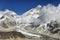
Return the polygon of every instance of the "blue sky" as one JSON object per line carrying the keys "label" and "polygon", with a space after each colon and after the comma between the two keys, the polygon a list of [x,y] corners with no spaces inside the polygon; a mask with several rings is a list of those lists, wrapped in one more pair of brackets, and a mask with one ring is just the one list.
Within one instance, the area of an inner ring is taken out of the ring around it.
{"label": "blue sky", "polygon": [[31,9],[32,8],[36,7],[38,5],[42,5],[43,6],[48,4],[52,4],[56,6],[60,3],[60,1],[58,0],[0,0],[0,10],[3,10],[8,9],[14,11],[18,14],[22,14],[27,11]]}

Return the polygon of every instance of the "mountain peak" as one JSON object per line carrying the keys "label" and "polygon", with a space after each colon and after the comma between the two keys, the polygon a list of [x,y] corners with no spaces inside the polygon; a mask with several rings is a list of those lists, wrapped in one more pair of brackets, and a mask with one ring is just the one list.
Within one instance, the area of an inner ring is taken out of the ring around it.
{"label": "mountain peak", "polygon": [[11,14],[15,15],[16,13],[10,10],[6,9],[4,13],[7,14]]}
{"label": "mountain peak", "polygon": [[39,5],[35,8],[38,10],[39,10],[43,7],[40,5]]}

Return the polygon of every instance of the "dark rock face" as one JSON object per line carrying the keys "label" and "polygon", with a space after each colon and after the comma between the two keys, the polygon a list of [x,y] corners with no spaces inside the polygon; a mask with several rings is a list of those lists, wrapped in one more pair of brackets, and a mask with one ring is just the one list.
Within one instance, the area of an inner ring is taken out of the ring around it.
{"label": "dark rock face", "polygon": [[4,17],[3,15],[0,19],[3,19]]}
{"label": "dark rock face", "polygon": [[54,34],[57,33],[58,33],[59,29],[57,29],[58,27],[58,23],[55,21],[51,22],[46,25],[49,27],[49,31]]}
{"label": "dark rock face", "polygon": [[1,24],[3,28],[8,28],[8,27],[3,21]]}

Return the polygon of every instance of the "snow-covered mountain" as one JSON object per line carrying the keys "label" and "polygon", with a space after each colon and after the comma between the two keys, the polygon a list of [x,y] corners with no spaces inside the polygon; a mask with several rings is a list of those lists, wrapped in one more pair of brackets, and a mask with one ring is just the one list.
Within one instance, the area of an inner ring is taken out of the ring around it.
{"label": "snow-covered mountain", "polygon": [[30,10],[29,10],[22,15],[18,15],[14,12],[9,10],[1,11],[0,12],[0,32],[6,32],[15,31],[20,32],[25,35],[33,37],[37,37],[46,36],[54,38],[56,38],[60,39],[60,5],[56,7],[52,5],[48,4],[50,5],[43,6],[39,5],[37,7],[33,8]]}
{"label": "snow-covered mountain", "polygon": [[[23,30],[25,32],[21,32],[26,35],[35,36],[39,37],[39,36],[39,35],[36,34],[41,34],[40,36],[40,37],[42,36],[41,35],[44,35],[54,38],[59,38],[59,33],[58,33],[60,29],[60,24],[59,26],[60,22],[59,20],[60,20],[59,16],[60,18],[60,10],[59,12],[60,8],[59,10],[60,6],[55,7],[55,6],[48,4],[50,5],[44,6],[43,7],[39,5],[35,8],[33,8],[30,10],[26,12],[22,15],[23,19],[22,17],[23,23],[21,24],[25,23],[23,28],[22,26],[20,31]],[[34,34],[36,35],[31,35]],[[21,25],[20,24],[20,26],[21,26]],[[57,26],[57,27],[56,28],[56,26]],[[57,31],[57,32],[56,33],[56,31]],[[26,32],[27,32],[27,33],[26,34]]]}
{"label": "snow-covered mountain", "polygon": [[26,12],[21,16],[23,16],[23,20],[25,20],[25,22],[30,22],[31,20],[31,22],[40,16],[40,12],[39,11],[41,10],[41,6],[39,4],[36,8],[32,8],[32,9]]}
{"label": "snow-covered mountain", "polygon": [[4,10],[6,11],[1,11],[0,14],[0,32],[5,32],[14,31],[16,27],[16,22],[15,18],[17,14],[15,12],[8,10]]}

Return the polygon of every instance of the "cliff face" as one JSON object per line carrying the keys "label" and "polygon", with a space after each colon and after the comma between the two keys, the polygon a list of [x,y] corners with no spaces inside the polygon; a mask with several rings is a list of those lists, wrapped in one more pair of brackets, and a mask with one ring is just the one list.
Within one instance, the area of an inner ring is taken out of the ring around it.
{"label": "cliff face", "polygon": [[[60,5],[56,7],[52,5],[48,4],[50,5],[44,6],[39,5],[35,8],[32,8],[32,9],[26,12],[22,15],[18,15],[14,12],[9,10],[3,11],[0,12],[0,34],[2,35],[0,35],[2,39],[5,38],[9,38],[9,37],[14,38],[18,37],[17,40],[19,37],[22,38],[20,37],[21,35],[24,36],[23,39],[32,40],[36,40],[34,39],[39,40],[54,40],[52,39],[57,40],[59,40],[60,38],[60,10],[59,12],[60,8]],[[8,36],[8,35],[9,35],[10,36]],[[12,36],[11,37],[11,35],[12,35]],[[16,37],[16,35],[17,35],[17,36]]]}

